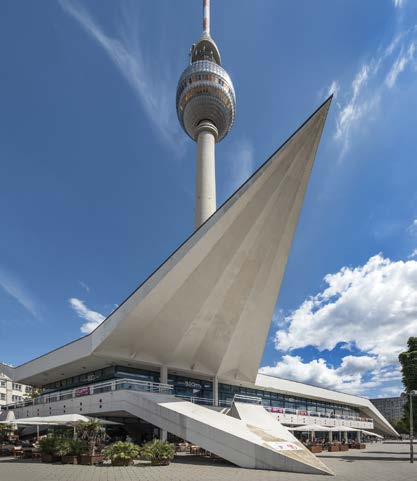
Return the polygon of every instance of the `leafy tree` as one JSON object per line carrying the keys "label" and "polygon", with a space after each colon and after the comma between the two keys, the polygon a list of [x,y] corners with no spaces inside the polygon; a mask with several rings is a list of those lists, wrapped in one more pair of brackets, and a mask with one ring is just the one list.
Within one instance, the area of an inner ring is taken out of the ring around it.
{"label": "leafy tree", "polygon": [[41,388],[39,387],[32,387],[32,388],[29,392],[25,392],[23,396],[24,399],[27,400],[36,398],[40,396],[41,394]]}
{"label": "leafy tree", "polygon": [[13,433],[13,429],[11,425],[7,424],[0,424],[0,440],[1,442],[6,441],[8,440],[10,435]]}
{"label": "leafy tree", "polygon": [[[410,337],[407,342],[408,350],[399,354],[399,361],[401,365],[402,379],[406,392],[409,393],[413,390],[417,390],[417,337]],[[408,399],[403,408],[403,417],[401,421],[408,433],[410,426],[409,411],[410,408],[409,403],[409,399]],[[413,419],[417,424],[417,398],[415,398],[413,404]]]}

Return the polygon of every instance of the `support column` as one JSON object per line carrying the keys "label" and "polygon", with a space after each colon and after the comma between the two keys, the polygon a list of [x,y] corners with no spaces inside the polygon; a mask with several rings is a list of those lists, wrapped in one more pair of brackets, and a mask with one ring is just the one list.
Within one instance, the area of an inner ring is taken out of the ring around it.
{"label": "support column", "polygon": [[160,383],[168,384],[168,370],[167,366],[161,366],[160,371]]}
{"label": "support column", "polygon": [[[160,383],[168,384],[168,370],[167,366],[161,366],[160,371]],[[167,431],[162,429],[160,429],[160,440],[165,441],[167,441]]]}
{"label": "support column", "polygon": [[328,435],[329,441],[329,443],[332,443],[333,441],[333,435],[332,431],[329,431]]}
{"label": "support column", "polygon": [[217,128],[210,121],[202,121],[198,127],[196,166],[196,180],[194,224],[196,229],[208,219],[216,210],[216,190],[215,167],[215,144],[218,133]]}
{"label": "support column", "polygon": [[213,406],[219,406],[218,391],[218,379],[216,375],[213,380]]}
{"label": "support column", "polygon": [[359,445],[361,442],[361,431],[357,431],[357,441]]}

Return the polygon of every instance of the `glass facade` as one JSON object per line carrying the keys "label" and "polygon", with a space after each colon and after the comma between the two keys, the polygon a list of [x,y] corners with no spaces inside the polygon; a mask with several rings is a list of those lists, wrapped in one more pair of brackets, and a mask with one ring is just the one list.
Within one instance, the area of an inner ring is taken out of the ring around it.
{"label": "glass facade", "polygon": [[[222,383],[219,383],[219,406],[230,406],[235,395],[247,396],[260,398],[262,405],[269,410],[284,409],[286,414],[291,414],[312,415],[317,414],[328,417],[359,417],[359,409],[355,407],[294,396],[273,392]],[[114,379],[127,379],[159,383],[160,379],[160,372],[123,366],[111,366],[105,368],[65,379],[43,386],[43,394],[66,390],[76,389],[90,384],[103,382]],[[187,377],[169,373],[168,382],[173,388],[173,394],[182,398],[192,398],[193,402],[204,404],[213,404],[213,381]],[[100,387],[95,387],[94,392],[99,392]],[[103,390],[111,389],[107,385]]]}

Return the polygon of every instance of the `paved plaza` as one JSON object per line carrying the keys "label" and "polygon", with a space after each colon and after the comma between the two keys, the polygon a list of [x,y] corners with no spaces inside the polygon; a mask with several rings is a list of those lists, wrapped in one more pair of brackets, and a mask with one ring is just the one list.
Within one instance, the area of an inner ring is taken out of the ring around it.
{"label": "paved plaza", "polygon": [[[327,476],[284,473],[280,472],[247,470],[221,462],[210,462],[189,457],[179,459],[167,467],[154,467],[141,465],[129,467],[114,467],[106,466],[98,467],[51,464],[45,464],[28,460],[16,460],[9,458],[0,458],[0,481],[159,481],[285,481],[303,481],[331,479]],[[360,451],[352,450],[346,453],[323,453],[320,457],[336,474],[335,479],[342,481],[407,481],[417,479],[417,462],[411,465],[408,460],[408,444],[383,444],[368,444],[368,449]]]}

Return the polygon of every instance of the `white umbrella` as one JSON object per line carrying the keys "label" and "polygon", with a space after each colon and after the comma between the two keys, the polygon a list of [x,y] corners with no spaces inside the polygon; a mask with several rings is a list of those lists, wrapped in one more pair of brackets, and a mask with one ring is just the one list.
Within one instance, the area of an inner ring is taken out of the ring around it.
{"label": "white umbrella", "polygon": [[329,430],[336,432],[354,432],[361,431],[360,429],[352,428],[353,427],[341,426],[337,426],[333,427]]}
{"label": "white umbrella", "polygon": [[287,428],[292,431],[305,432],[327,432],[333,430],[331,429],[333,428],[320,425],[312,424],[308,424],[310,425],[297,426],[299,427],[291,428]]}
{"label": "white umbrella", "polygon": [[361,431],[362,433],[368,435],[368,436],[372,436],[382,439],[384,439],[384,437],[380,435],[370,431],[362,430]]}

